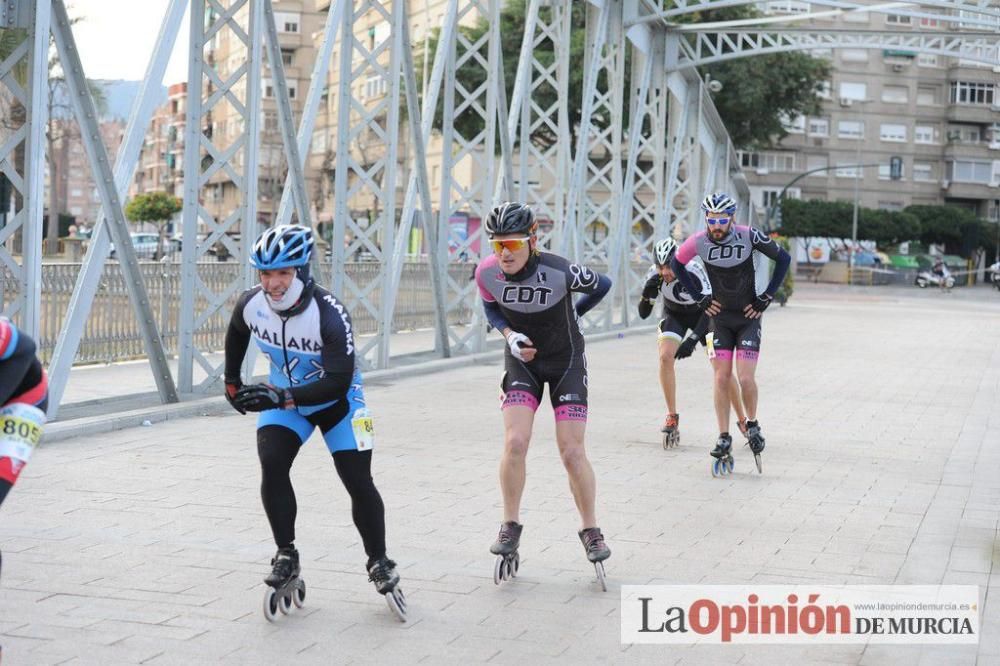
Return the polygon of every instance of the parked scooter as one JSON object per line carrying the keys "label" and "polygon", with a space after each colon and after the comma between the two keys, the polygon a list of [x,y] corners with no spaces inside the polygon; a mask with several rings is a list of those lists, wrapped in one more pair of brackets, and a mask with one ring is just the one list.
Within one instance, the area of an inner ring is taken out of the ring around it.
{"label": "parked scooter", "polygon": [[954,287],[955,281],[954,277],[950,275],[942,276],[936,274],[931,271],[924,270],[919,272],[916,277],[915,281],[916,287],[925,288],[929,286],[942,287],[949,290]]}

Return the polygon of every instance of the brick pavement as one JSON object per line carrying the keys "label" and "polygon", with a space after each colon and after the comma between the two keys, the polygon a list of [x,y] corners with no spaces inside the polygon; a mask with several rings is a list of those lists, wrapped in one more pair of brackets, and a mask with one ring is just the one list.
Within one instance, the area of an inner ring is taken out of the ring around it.
{"label": "brick pavement", "polygon": [[[810,663],[996,663],[1000,658],[1000,605],[992,591],[1000,486],[1000,297],[984,289],[942,293],[805,286],[789,307],[767,312],[760,373],[761,420],[768,438],[764,476],[758,476],[745,449],[737,452],[736,475],[726,480],[711,479],[707,451],[714,439],[708,364],[699,355],[680,364],[683,443],[677,450],[662,451],[657,428],[662,417],[652,334],[590,345],[592,405],[588,447],[598,478],[599,519],[614,553],[607,566],[612,589],[601,593],[575,535],[577,519],[554,444],[550,409],[540,409],[524,501],[521,575],[513,585],[494,587],[488,548],[500,517],[496,470],[502,425],[496,403],[500,364],[484,364],[367,387],[379,434],[374,475],[387,504],[390,555],[399,562],[412,614],[408,625],[397,623],[368,583],[345,492],[319,439],[310,441],[293,470],[299,501],[298,540],[309,592],[306,609],[271,626],[259,611],[268,559],[273,551],[258,495],[253,420],[235,415],[194,418],[55,443],[40,449],[1,511],[0,542],[5,558],[0,597],[0,634],[5,664],[94,663],[271,663],[286,657],[297,663],[772,663],[779,659]],[[944,649],[891,646],[668,647],[619,645],[618,585],[641,583],[961,583],[981,586],[983,638],[978,647]]]}

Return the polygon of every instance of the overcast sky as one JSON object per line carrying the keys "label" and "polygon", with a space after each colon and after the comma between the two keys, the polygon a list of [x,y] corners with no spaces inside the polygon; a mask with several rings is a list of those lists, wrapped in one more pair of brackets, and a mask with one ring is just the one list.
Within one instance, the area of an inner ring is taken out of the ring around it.
{"label": "overcast sky", "polygon": [[[118,79],[139,80],[143,77],[168,5],[168,0],[72,0],[69,9],[71,16],[84,18],[74,26],[74,32],[86,76],[92,79]],[[187,80],[187,49],[189,25],[186,13],[178,35],[177,42],[163,82],[167,85]]]}

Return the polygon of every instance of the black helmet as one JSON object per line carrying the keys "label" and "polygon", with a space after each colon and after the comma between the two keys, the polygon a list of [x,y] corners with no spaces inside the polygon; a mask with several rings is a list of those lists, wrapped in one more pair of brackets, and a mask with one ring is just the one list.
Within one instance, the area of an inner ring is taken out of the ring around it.
{"label": "black helmet", "polygon": [[533,233],[535,229],[534,214],[529,206],[515,202],[506,202],[495,207],[489,215],[486,221],[485,230],[490,236],[520,233],[529,234]]}

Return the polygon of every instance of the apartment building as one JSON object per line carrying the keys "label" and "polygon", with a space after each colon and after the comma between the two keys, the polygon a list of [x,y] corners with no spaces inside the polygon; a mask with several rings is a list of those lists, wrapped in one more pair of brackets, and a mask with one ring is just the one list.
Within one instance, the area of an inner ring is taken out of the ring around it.
{"label": "apartment building", "polygon": [[[852,201],[857,178],[861,206],[897,211],[911,204],[946,204],[964,206],[986,219],[1000,220],[1000,95],[997,91],[1000,75],[994,68],[970,61],[910,51],[844,48],[812,50],[811,55],[831,60],[833,73],[821,101],[822,111],[816,116],[792,118],[787,125],[789,135],[773,149],[740,154],[758,211],[763,214],[784,186],[803,172],[827,168],[804,177],[788,190],[792,198]],[[966,29],[959,12],[951,22],[871,12],[849,12],[833,18],[794,23],[798,27],[904,31],[934,31]],[[760,5],[772,14],[801,14],[828,9],[805,2],[783,0]],[[900,166],[898,175],[890,171],[893,160]],[[857,168],[858,163],[876,166]]]}
{"label": "apartment building", "polygon": [[[315,0],[276,0],[273,5],[282,61],[296,127],[299,121],[315,58],[314,35],[322,30],[325,15],[315,11]],[[262,91],[258,164],[258,188],[257,217],[260,224],[269,224],[276,216],[287,171],[282,147],[274,88],[265,51],[261,84]],[[203,195],[205,208],[219,220],[227,218],[241,203],[242,192],[225,169],[220,169],[210,178]],[[220,80],[227,81],[246,61],[246,46],[227,28],[216,32],[208,48],[207,57],[217,65]],[[214,144],[225,149],[245,130],[242,116],[228,100],[224,99],[214,106],[206,122]],[[317,174],[308,164],[306,169],[307,191],[311,199],[316,189]],[[232,161],[239,173],[243,171],[243,151],[239,150]],[[245,29],[248,23],[248,10],[245,6],[237,15],[237,20]],[[234,94],[243,99],[246,79],[234,88]]]}
{"label": "apartment building", "polygon": [[[76,218],[77,223],[91,226],[96,223],[101,204],[77,124],[74,119],[59,118],[52,121],[52,134],[54,138],[52,169],[46,168],[46,177],[54,176],[46,185],[54,181],[57,212],[70,214]],[[125,124],[121,119],[100,121],[99,132],[108,155],[115,156],[124,138]],[[46,206],[50,204],[52,200],[46,199]]]}
{"label": "apartment building", "polygon": [[178,197],[183,197],[183,185],[184,131],[186,123],[187,84],[182,82],[169,86],[167,101],[155,110],[143,144],[134,180],[129,192],[130,196],[155,191],[163,191]]}

